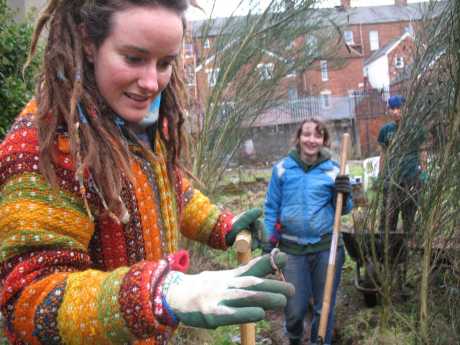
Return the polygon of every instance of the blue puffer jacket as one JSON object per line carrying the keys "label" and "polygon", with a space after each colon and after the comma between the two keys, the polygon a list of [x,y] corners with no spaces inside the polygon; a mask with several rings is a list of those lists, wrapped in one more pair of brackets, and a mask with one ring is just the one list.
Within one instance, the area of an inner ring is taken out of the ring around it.
{"label": "blue puffer jacket", "polygon": [[[322,236],[333,232],[336,193],[334,188],[335,184],[335,179],[339,172],[339,167],[337,163],[327,158],[307,170],[303,167],[290,155],[280,161],[273,167],[271,180],[267,192],[265,204],[265,238],[274,245],[280,238],[300,244],[313,244],[319,242]],[[349,213],[352,208],[351,194],[344,202],[343,214]],[[277,222],[281,224],[281,228],[277,230]]]}

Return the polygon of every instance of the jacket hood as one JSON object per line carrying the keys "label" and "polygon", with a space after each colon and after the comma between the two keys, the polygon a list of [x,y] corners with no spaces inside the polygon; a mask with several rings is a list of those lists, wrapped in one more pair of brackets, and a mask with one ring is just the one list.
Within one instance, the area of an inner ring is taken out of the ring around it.
{"label": "jacket hood", "polygon": [[330,150],[324,147],[320,149],[319,153],[318,158],[314,163],[310,164],[302,160],[301,160],[299,152],[295,149],[291,150],[288,155],[292,159],[301,167],[306,171],[307,171],[316,166],[327,160],[331,159],[332,154],[331,154]]}

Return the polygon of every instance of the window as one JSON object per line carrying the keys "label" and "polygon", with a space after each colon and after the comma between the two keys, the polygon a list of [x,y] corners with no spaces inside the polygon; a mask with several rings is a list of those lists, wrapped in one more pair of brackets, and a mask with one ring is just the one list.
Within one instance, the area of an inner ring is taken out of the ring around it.
{"label": "window", "polygon": [[208,87],[213,87],[216,85],[218,77],[220,70],[221,69],[218,68],[214,69],[209,69],[207,70],[208,82]]}
{"label": "window", "polygon": [[209,49],[210,47],[210,42],[208,38],[206,39],[205,40],[203,46],[205,49]]}
{"label": "window", "polygon": [[320,95],[320,99],[322,108],[323,108],[327,109],[331,107],[331,92],[327,90],[326,91],[322,91]]}
{"label": "window", "polygon": [[268,63],[264,64],[258,64],[257,67],[259,71],[261,81],[262,80],[269,80],[273,78],[274,64],[272,63]]}
{"label": "window", "polygon": [[288,99],[290,100],[294,100],[298,98],[297,87],[292,86],[288,88]]}
{"label": "window", "polygon": [[379,48],[379,38],[378,31],[370,31],[369,33],[370,49],[371,51],[378,50]]}
{"label": "window", "polygon": [[193,56],[193,44],[191,43],[186,43],[184,44],[185,56],[189,57]]}
{"label": "window", "polygon": [[195,75],[193,65],[189,64],[190,65],[186,65],[186,79],[187,85],[195,85]]}
{"label": "window", "polygon": [[344,31],[344,39],[345,43],[349,45],[353,45],[354,44],[353,33],[352,31]]}
{"label": "window", "polygon": [[405,33],[409,33],[410,35],[414,36],[414,30],[412,24],[409,23],[409,25],[405,27],[404,31]]}
{"label": "window", "polygon": [[320,63],[321,75],[322,81],[328,81],[328,68],[327,61],[325,60],[321,60]]}
{"label": "window", "polygon": [[395,57],[395,67],[401,69],[399,68],[404,68],[404,58],[399,56]]}
{"label": "window", "polygon": [[305,48],[307,52],[307,54],[314,55],[312,54],[317,52],[316,51],[318,48],[318,40],[315,36],[311,35],[307,35],[305,39]]}

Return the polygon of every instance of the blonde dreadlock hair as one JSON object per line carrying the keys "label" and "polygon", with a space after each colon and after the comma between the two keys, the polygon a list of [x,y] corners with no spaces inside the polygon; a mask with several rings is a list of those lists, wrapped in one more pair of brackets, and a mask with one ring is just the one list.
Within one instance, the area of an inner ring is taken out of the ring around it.
{"label": "blonde dreadlock hair", "polygon": [[[83,46],[82,27],[92,43],[99,48],[111,31],[111,19],[114,13],[134,6],[161,6],[172,10],[182,17],[185,33],[185,23],[184,12],[188,5],[188,0],[51,0],[37,22],[33,36],[28,62],[32,58],[36,50],[37,42],[44,28],[48,23],[49,28],[43,63],[36,92],[38,106],[37,123],[40,148],[40,169],[51,185],[56,186],[56,177],[53,164],[52,153],[58,127],[63,125],[67,130],[70,141],[70,152],[76,164],[76,172],[80,185],[80,191],[84,199],[88,214],[92,216],[88,206],[83,176],[86,172],[90,172],[94,186],[100,197],[105,208],[118,220],[126,221],[127,210],[120,197],[124,177],[131,178],[129,158],[129,149],[114,121],[115,115],[98,92],[91,62],[86,57]],[[184,112],[182,102],[185,96],[184,87],[179,71],[180,63],[174,60],[170,82],[163,92],[158,123],[162,124],[167,118],[168,132],[167,138],[161,130],[160,135],[168,151],[168,165],[169,179],[173,179],[176,160],[180,154],[183,135]],[[82,111],[89,115],[82,118]]]}

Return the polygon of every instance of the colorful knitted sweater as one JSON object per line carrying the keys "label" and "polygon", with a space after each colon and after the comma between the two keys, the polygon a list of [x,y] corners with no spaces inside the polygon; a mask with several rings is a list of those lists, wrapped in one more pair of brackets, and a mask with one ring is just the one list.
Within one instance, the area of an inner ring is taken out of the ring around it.
{"label": "colorful knitted sweater", "polygon": [[182,269],[188,258],[182,256],[178,263],[176,254],[179,230],[185,237],[225,250],[225,236],[231,227],[232,214],[218,210],[177,171],[174,186],[169,182],[162,143],[158,137],[155,144],[158,161],[152,163],[132,154],[133,181],[125,181],[121,198],[129,210],[130,220],[126,225],[119,224],[103,212],[99,199],[89,186],[87,195],[94,221],[87,214],[67,147],[57,140],[55,155],[55,168],[59,189],[51,188],[39,171],[39,151],[37,131],[31,120],[36,112],[36,104],[33,100],[25,108],[0,146],[0,307],[5,320],[5,331],[11,344],[98,344],[164,344],[177,324],[171,318],[161,294],[162,279],[170,269]]}

